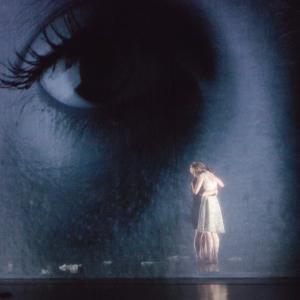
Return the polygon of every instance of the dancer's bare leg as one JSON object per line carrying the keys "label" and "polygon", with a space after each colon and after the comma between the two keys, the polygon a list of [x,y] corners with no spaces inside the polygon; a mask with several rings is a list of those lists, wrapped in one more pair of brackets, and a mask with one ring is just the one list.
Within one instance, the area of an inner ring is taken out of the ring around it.
{"label": "dancer's bare leg", "polygon": [[194,245],[198,262],[199,264],[200,269],[202,269],[206,271],[212,271],[211,267],[213,267],[213,265],[217,265],[218,261],[219,239],[219,237],[217,233],[209,232],[197,232],[196,230],[194,240]]}
{"label": "dancer's bare leg", "polygon": [[207,271],[207,265],[209,249],[208,250],[207,232],[198,232],[197,240],[198,254],[198,258],[197,256],[198,262],[198,266],[200,271]]}
{"label": "dancer's bare leg", "polygon": [[207,235],[206,239],[207,237],[207,255],[208,261],[209,263],[213,263],[214,257],[214,245],[213,236],[211,232],[207,232],[206,235]]}
{"label": "dancer's bare leg", "polygon": [[207,243],[206,234],[205,232],[201,232],[199,235],[199,257],[202,262],[204,262],[207,256]]}
{"label": "dancer's bare leg", "polygon": [[207,243],[205,239],[205,233],[201,232],[200,232],[196,230],[195,232],[194,241],[194,246],[196,254],[197,265],[199,269],[199,271],[206,271],[206,267],[207,249]]}
{"label": "dancer's bare leg", "polygon": [[194,247],[196,255],[197,260],[198,259],[200,254],[200,243],[201,233],[196,230],[195,232],[194,239]]}
{"label": "dancer's bare leg", "polygon": [[218,234],[214,232],[213,234],[212,232],[212,236],[214,245],[213,249],[214,247],[214,263],[217,264],[218,264],[218,260],[219,250],[220,240]]}

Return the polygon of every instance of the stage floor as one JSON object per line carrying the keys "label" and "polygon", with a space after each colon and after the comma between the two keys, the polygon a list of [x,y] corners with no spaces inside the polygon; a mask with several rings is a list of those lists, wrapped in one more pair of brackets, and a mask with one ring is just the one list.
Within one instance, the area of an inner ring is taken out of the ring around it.
{"label": "stage floor", "polygon": [[287,300],[300,299],[300,279],[283,278],[279,279],[255,279],[251,279],[217,280],[182,280],[158,280],[154,281],[140,280],[130,280],[126,281],[120,280],[17,280],[0,281],[0,299],[37,300],[45,300],[78,299],[87,300],[92,299],[135,300],[156,300],[160,299],[167,300],[225,300],[259,300],[257,299]]}

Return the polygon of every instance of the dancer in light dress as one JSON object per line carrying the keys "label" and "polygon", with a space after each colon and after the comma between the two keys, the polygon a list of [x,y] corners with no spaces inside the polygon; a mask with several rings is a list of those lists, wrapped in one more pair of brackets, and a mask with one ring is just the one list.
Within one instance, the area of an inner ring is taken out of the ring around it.
{"label": "dancer in light dress", "polygon": [[[218,271],[218,257],[220,241],[219,238],[219,234],[225,232],[222,214],[218,198],[218,187],[224,187],[222,180],[215,175],[201,162],[193,162],[190,167],[190,173],[195,177],[191,185],[195,203],[199,201],[199,207],[197,210],[197,205],[194,205],[193,212],[194,218],[193,222],[195,231],[194,246],[195,248],[197,261],[201,270],[208,271]],[[195,215],[197,218],[195,221]]]}

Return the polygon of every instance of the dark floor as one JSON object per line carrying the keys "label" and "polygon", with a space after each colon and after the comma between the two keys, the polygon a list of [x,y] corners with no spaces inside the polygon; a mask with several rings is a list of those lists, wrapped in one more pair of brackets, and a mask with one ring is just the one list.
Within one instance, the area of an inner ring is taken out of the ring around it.
{"label": "dark floor", "polygon": [[269,299],[276,300],[283,299],[287,300],[300,299],[300,279],[251,279],[219,280],[215,281],[209,280],[170,280],[143,281],[127,280],[129,281],[111,280],[106,281],[100,280],[95,280],[83,281],[77,280],[61,281],[57,280],[51,281],[47,280],[25,281],[0,281],[0,299],[39,300],[82,299],[86,300],[93,299],[110,299],[121,300],[125,299],[154,300],[160,299],[167,300],[171,299],[190,300],[248,300]]}

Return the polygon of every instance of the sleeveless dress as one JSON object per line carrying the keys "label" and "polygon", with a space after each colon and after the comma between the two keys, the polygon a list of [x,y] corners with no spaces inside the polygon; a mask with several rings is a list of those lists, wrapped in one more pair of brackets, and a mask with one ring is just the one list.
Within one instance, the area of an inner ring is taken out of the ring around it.
{"label": "sleeveless dress", "polygon": [[[197,232],[210,232],[223,233],[225,232],[222,214],[218,198],[217,196],[202,196],[201,199],[199,213],[197,228]],[[208,172],[203,172],[201,176],[204,176],[203,187],[203,191],[214,190],[217,188],[217,182],[209,177]]]}

